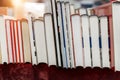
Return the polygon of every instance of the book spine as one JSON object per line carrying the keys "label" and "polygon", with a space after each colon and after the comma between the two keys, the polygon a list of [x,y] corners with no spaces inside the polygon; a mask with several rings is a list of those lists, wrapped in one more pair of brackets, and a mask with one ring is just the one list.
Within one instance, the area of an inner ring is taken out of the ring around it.
{"label": "book spine", "polygon": [[[112,60],[113,59],[114,59],[115,67],[115,71],[120,71],[120,57],[119,59],[120,53],[120,48],[119,50],[120,44],[119,46],[120,42],[120,35],[119,37],[120,31],[119,32],[120,28],[120,24],[119,20],[120,14],[120,2],[116,2],[112,4],[112,14],[113,18],[112,16],[113,22],[113,28],[112,26],[113,30],[113,40],[114,38],[113,42],[114,46],[113,44],[114,48],[114,52]],[[111,54],[111,56],[112,56],[112,55]]]}
{"label": "book spine", "polygon": [[17,23],[18,27],[17,25],[18,29],[18,37],[17,35],[18,39],[18,43],[19,53],[19,58],[20,56],[19,60],[22,64],[24,61],[24,53],[23,49],[22,45],[23,47],[22,40],[22,34],[21,30],[22,32],[21,27],[20,20],[17,20]]}
{"label": "book spine", "polygon": [[64,26],[63,16],[62,7],[62,3],[61,2],[57,2],[58,16],[58,24],[60,32],[60,37],[61,47],[62,59],[63,63],[63,67],[66,67],[67,69],[68,65],[66,52],[66,44],[65,39]]}
{"label": "book spine", "polygon": [[72,31],[71,25],[70,14],[70,5],[67,1],[65,4],[66,16],[66,20],[68,32],[68,39],[69,51],[70,53],[69,54],[70,60],[69,58],[70,62],[71,67],[75,67],[76,63],[75,65],[75,58],[73,52],[73,44]]}
{"label": "book spine", "polygon": [[36,56],[35,51],[34,38],[34,34],[33,29],[33,25],[32,21],[33,23],[32,17],[31,13],[30,15],[29,13],[27,18],[29,27],[30,40],[31,51],[32,57],[32,64],[37,64],[38,63],[37,60],[37,54]]}
{"label": "book spine", "polygon": [[91,34],[92,48],[92,61],[93,67],[97,67],[95,66],[100,67],[101,67],[100,53],[99,42],[99,24],[98,17],[96,16],[90,16],[90,20],[89,18],[90,22],[90,33],[91,31],[90,35]]}
{"label": "book spine", "polygon": [[19,54],[20,56],[20,50],[19,46],[18,42],[19,44],[18,40],[19,42],[18,37],[19,39],[18,30],[18,25],[17,20],[14,20],[14,32],[15,42],[16,46],[15,44],[16,50],[16,63],[20,62],[20,58]]}
{"label": "book spine", "polygon": [[55,44],[54,35],[53,28],[52,15],[49,13],[48,13],[44,15],[44,22],[45,28],[46,38],[47,50],[48,60],[48,64],[51,65],[57,65],[56,56],[55,48]]}
{"label": "book spine", "polygon": [[57,19],[57,9],[56,0],[51,0],[51,6],[52,10],[51,8],[52,12],[53,15],[52,16],[53,24],[54,28],[53,26],[54,32],[55,44],[56,48],[55,46],[56,51],[57,55],[56,53],[57,61],[58,66],[62,66],[61,62],[62,64],[61,59],[61,48],[59,47],[61,47],[60,43],[60,39],[58,38],[60,38],[59,33],[59,29]]}
{"label": "book spine", "polygon": [[1,50],[1,55],[2,57],[0,61],[2,63],[7,62],[8,64],[8,55],[7,51],[8,53],[7,48],[7,42],[6,38],[5,25],[5,21],[4,16],[0,16],[0,27],[1,25],[0,30],[0,36],[1,38],[0,43],[1,47],[0,45],[1,49],[0,52]]}
{"label": "book spine", "polygon": [[38,63],[48,63],[47,56],[46,42],[45,39],[45,28],[44,30],[45,26],[44,28],[44,22],[38,19],[39,20],[34,20],[33,24],[35,35],[36,51],[37,49],[36,53],[37,51],[37,58],[38,56],[37,60],[38,58]]}
{"label": "book spine", "polygon": [[80,15],[76,14],[75,14],[71,16],[71,22],[72,28],[73,42],[73,46],[75,59],[76,65],[74,66],[84,66],[84,57],[83,53],[82,40],[82,34],[81,30],[82,32],[81,27],[81,20]]}
{"label": "book spine", "polygon": [[29,30],[28,25],[28,21],[26,19],[22,19],[21,22],[21,31],[22,29],[21,33],[22,31],[22,36],[23,46],[24,54],[24,58],[25,62],[31,62],[31,53],[30,40]]}
{"label": "book spine", "polygon": [[89,29],[89,16],[85,15],[82,15],[81,17],[81,21],[82,31],[83,37],[84,51],[84,58],[85,66],[84,64],[85,67],[92,66],[91,62],[92,63],[91,55],[90,44],[89,38],[90,40],[90,36],[89,32],[90,34]]}
{"label": "book spine", "polygon": [[67,59],[68,67],[71,67],[70,62],[70,54],[69,56],[70,53],[69,48],[69,44],[68,39],[69,41],[68,34],[68,30],[67,26],[66,17],[65,4],[66,3],[62,2],[62,17],[63,15],[62,19],[64,27],[64,34],[65,38],[64,36],[65,40],[64,39],[65,43],[66,53]]}
{"label": "book spine", "polygon": [[98,19],[100,19],[100,23],[101,37],[101,43],[102,47],[101,45],[102,51],[101,49],[102,53],[101,55],[102,57],[102,67],[110,67],[110,63],[109,58],[110,60],[109,55],[109,47],[108,42],[109,44],[108,39],[108,20],[106,16],[102,16]]}
{"label": "book spine", "polygon": [[5,20],[5,24],[6,34],[7,45],[8,55],[8,63],[12,63],[13,62],[12,51],[12,45],[11,41],[10,28],[10,20]]}
{"label": "book spine", "polygon": [[12,49],[13,62],[14,63],[16,63],[16,45],[15,41],[14,28],[14,20],[10,20],[10,31],[11,37]]}

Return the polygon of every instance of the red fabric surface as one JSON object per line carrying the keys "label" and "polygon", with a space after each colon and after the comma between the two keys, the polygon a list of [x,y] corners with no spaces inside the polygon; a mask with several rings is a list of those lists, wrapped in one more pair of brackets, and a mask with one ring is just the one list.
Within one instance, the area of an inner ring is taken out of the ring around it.
{"label": "red fabric surface", "polygon": [[24,63],[14,64],[10,63],[12,64],[8,64],[4,63],[6,64],[1,64],[0,67],[0,80],[120,80],[120,71],[118,71],[114,72],[113,70],[108,68],[104,68],[94,67],[95,68],[88,67],[84,68],[80,66],[81,67],[73,68],[67,68],[69,69],[65,68],[57,67],[53,65],[49,66],[47,64],[43,63],[41,63],[37,65],[33,65],[29,63]]}
{"label": "red fabric surface", "polygon": [[34,75],[35,79],[33,80],[48,80],[49,76],[48,75],[48,65],[44,63],[40,63],[40,64],[34,66]]}
{"label": "red fabric surface", "polygon": [[23,64],[22,63],[20,64],[7,64],[9,65],[5,64],[3,67],[3,72],[4,80],[34,80],[34,76],[33,71],[32,64],[27,63]]}

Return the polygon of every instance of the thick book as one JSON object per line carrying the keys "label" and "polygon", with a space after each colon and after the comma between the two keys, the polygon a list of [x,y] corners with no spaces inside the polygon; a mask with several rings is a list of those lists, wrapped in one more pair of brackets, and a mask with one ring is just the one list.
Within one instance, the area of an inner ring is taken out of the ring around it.
{"label": "thick book", "polygon": [[19,22],[21,22],[21,26],[22,40],[23,51],[24,57],[24,61],[27,62],[31,62],[31,53],[30,40],[29,28],[27,19],[23,19]]}
{"label": "thick book", "polygon": [[83,58],[84,60],[83,56],[84,57],[83,53],[82,40],[82,35],[81,24],[81,20],[80,15],[76,14],[72,15],[71,18],[72,29],[73,41],[73,50],[74,54],[73,52],[75,59],[75,66],[84,66],[84,61]]}
{"label": "thick book", "polygon": [[92,66],[91,61],[92,63],[91,54],[90,41],[90,33],[89,29],[90,31],[89,22],[89,16],[85,15],[82,15],[81,18],[82,34],[83,39],[83,43],[84,57],[84,63],[85,65],[83,66],[87,67],[90,66],[88,67]]}
{"label": "thick book", "polygon": [[5,25],[6,27],[5,23],[5,19],[4,16],[1,15],[0,18],[0,27],[1,25],[0,30],[0,38],[1,36],[0,43],[0,52],[1,50],[0,55],[0,63],[2,63],[7,62],[8,64],[8,58],[7,45],[6,34]]}
{"label": "thick book", "polygon": [[[57,2],[57,6],[58,18],[58,23],[60,35],[61,51],[62,55],[63,68],[64,67],[66,67],[67,69],[68,65],[69,65],[70,68],[70,65],[68,63],[68,60],[67,57],[68,59],[67,54],[66,48],[67,49],[66,45],[66,41],[67,35],[64,33],[66,33],[65,28],[66,30],[66,24],[64,23],[66,19],[63,17],[65,17],[64,4],[62,6],[62,2]],[[64,12],[63,13],[63,11],[64,11]],[[64,18],[64,19],[63,20],[63,18]]]}
{"label": "thick book", "polygon": [[108,39],[108,20],[107,16],[101,16],[100,18],[99,16],[100,24],[100,30],[101,44],[101,55],[102,63],[102,67],[110,67],[110,62],[109,59],[110,61],[109,56],[109,46],[108,42],[109,44]]}
{"label": "thick book", "polygon": [[37,56],[35,52],[36,52],[35,47],[34,33],[33,28],[33,16],[30,12],[30,15],[29,13],[27,17],[29,29],[30,39],[31,52],[32,58],[32,64],[37,64]]}
{"label": "thick book", "polygon": [[57,18],[57,7],[56,0],[51,0],[51,7],[52,13],[53,27],[54,31],[55,45],[56,51],[57,55],[56,53],[57,59],[57,64],[58,66],[62,66],[61,60],[60,56],[61,58],[61,51],[60,47],[61,47],[60,41],[59,37],[60,38],[59,30]]}
{"label": "thick book", "polygon": [[55,46],[55,42],[53,28],[53,24],[52,20],[53,22],[52,18],[52,14],[51,13],[47,13],[45,14],[44,15],[44,20],[45,30],[46,42],[47,48],[47,52],[48,64],[51,65],[57,65],[56,57],[56,53],[55,48],[56,50]]}
{"label": "thick book", "polygon": [[70,63],[71,67],[75,67],[75,63],[74,60],[75,60],[73,52],[73,47],[72,34],[71,22],[70,17],[71,14],[70,11],[71,13],[70,8],[70,3],[68,2],[65,3],[65,7],[66,11],[65,9],[66,15],[66,21],[68,32],[68,41],[69,45],[68,43],[69,47],[69,51]]}
{"label": "thick book", "polygon": [[38,63],[47,63],[48,59],[47,61],[47,48],[46,50],[47,46],[46,45],[45,32],[44,22],[43,21],[39,19],[35,19],[33,22],[33,29],[34,27],[33,31],[34,30],[35,37],[35,41],[36,45],[35,43],[36,50],[37,60]]}
{"label": "thick book", "polygon": [[[118,27],[115,20],[116,20],[120,21],[119,20],[118,16],[119,17],[118,13],[119,14],[119,6],[120,2],[116,1],[112,1],[110,2],[100,6],[93,9],[94,13],[95,14],[99,16],[108,16],[108,24],[109,22],[108,26],[109,24],[108,31],[110,33],[108,33],[110,37],[110,41],[109,39],[110,43],[109,41],[110,51],[110,67],[114,69],[114,67],[116,67],[115,64],[115,63],[118,64],[120,63],[116,63],[116,62],[115,59],[116,61],[115,56],[117,54],[119,54],[118,48],[117,50],[115,46],[118,46],[118,44],[115,40],[115,36],[119,35],[118,34],[116,35],[117,32],[113,30],[117,30]],[[117,68],[114,70],[118,70],[118,68]],[[117,8],[118,10],[116,10]]]}
{"label": "thick book", "polygon": [[120,30],[119,32],[120,26],[120,21],[119,23],[120,19],[119,21],[120,13],[120,2],[116,2],[112,4],[113,8],[112,6],[112,11],[113,19],[112,17],[113,21],[113,32],[114,46],[114,55],[115,69],[116,71],[120,71],[120,57],[119,59],[120,53],[119,55],[120,52],[120,48],[119,50],[120,44],[119,46],[120,42],[120,35],[119,37],[120,33]]}
{"label": "thick book", "polygon": [[101,67],[101,61],[100,56],[101,58],[100,53],[99,40],[99,21],[98,17],[94,15],[95,16],[90,16],[89,20],[90,24],[90,34],[92,46],[92,66],[95,67]]}

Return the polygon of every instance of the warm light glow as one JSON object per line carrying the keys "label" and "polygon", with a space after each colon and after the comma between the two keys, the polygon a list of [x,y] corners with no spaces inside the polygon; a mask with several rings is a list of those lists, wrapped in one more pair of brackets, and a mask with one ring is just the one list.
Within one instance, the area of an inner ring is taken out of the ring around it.
{"label": "warm light glow", "polygon": [[45,12],[45,3],[33,3],[27,2],[24,4],[24,8],[27,16],[27,12],[28,14],[29,12],[33,14],[34,15],[36,16],[34,17],[43,17],[43,15]]}
{"label": "warm light glow", "polygon": [[18,19],[25,17],[24,16],[24,0],[12,0],[14,12],[14,17]]}
{"label": "warm light glow", "polygon": [[12,0],[13,6],[20,6],[23,2],[23,0]]}

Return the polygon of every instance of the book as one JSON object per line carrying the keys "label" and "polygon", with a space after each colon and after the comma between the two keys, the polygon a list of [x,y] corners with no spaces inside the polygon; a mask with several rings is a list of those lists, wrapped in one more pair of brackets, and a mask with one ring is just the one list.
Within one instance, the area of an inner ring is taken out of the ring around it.
{"label": "book", "polygon": [[74,63],[75,60],[73,52],[73,47],[72,34],[71,22],[70,17],[71,13],[70,15],[70,3],[68,2],[66,2],[65,5],[66,18],[66,22],[68,31],[68,38],[69,52],[70,64],[73,69],[75,66],[75,61]]}
{"label": "book", "polygon": [[62,19],[64,31],[64,39],[66,52],[67,59],[67,63],[68,67],[71,67],[70,60],[70,54],[69,56],[70,53],[69,47],[69,43],[68,39],[69,41],[68,35],[68,31],[66,17],[66,11],[64,10],[66,10],[65,6],[65,2],[63,2],[61,3],[62,11]]}
{"label": "book", "polygon": [[[10,62],[9,57],[9,49],[10,49],[8,45],[9,44],[7,40],[8,40],[7,34],[11,35],[9,34],[11,33],[7,33],[7,27],[9,26],[10,28],[11,24],[11,21],[5,22],[8,20],[14,20],[14,18],[10,16],[1,15],[0,18],[0,25],[3,27],[0,27],[0,38],[1,36],[0,45],[0,50],[1,48],[0,52],[1,50],[0,54],[1,52],[0,57],[1,60],[0,61],[2,63],[6,62],[7,63],[12,62],[12,59]],[[14,54],[13,52],[11,55]],[[8,24],[7,25],[7,23],[8,23]],[[9,37],[10,39],[10,36]],[[11,46],[11,48],[12,48],[12,47]]]}
{"label": "book", "polygon": [[17,29],[17,36],[18,40],[17,38],[18,42],[18,51],[19,55],[18,53],[19,58],[18,58],[20,63],[24,63],[25,62],[24,60],[24,56],[23,52],[24,54],[23,48],[22,37],[22,33],[21,24],[20,20],[16,20],[16,23],[17,27],[16,25]]}
{"label": "book", "polygon": [[46,45],[45,32],[44,22],[43,21],[39,19],[35,19],[33,22],[33,26],[34,30],[33,28],[35,36],[35,40],[36,46],[35,44],[36,49],[37,61],[39,63],[47,63],[48,62],[47,57],[47,48],[46,50],[47,46]]}
{"label": "book", "polygon": [[119,20],[120,14],[120,2],[114,2],[112,5],[112,12],[113,18],[112,16],[113,22],[113,36],[114,42],[113,40],[114,44],[114,57],[115,67],[115,71],[120,71],[120,66],[119,68],[120,65],[120,61],[119,63],[120,57],[119,59],[120,53],[119,55],[120,51],[120,48],[119,50],[120,44],[119,46],[120,40],[120,35],[119,37],[120,31],[119,32],[120,26]]}
{"label": "book", "polygon": [[31,52],[32,58],[32,64],[38,64],[37,59],[36,51],[35,46],[34,34],[33,27],[33,17],[34,17],[30,12],[27,17],[29,29],[30,39]]}
{"label": "book", "polygon": [[108,27],[109,25],[108,30],[109,42],[110,40],[109,44],[110,52],[110,66],[113,70],[115,67],[115,61],[116,63],[115,58],[115,54],[117,54],[119,53],[116,53],[115,48],[116,45],[117,47],[118,43],[117,45],[114,39],[114,36],[116,36],[114,32],[114,28],[116,28],[117,30],[116,24],[113,20],[117,19],[119,21],[117,17],[116,19],[116,16],[119,17],[118,15],[113,15],[113,13],[119,13],[119,9],[118,11],[116,10],[114,5],[116,5],[120,3],[117,1],[112,1],[110,2],[100,6],[93,9],[94,13],[95,14],[99,16],[107,16],[108,18]]}
{"label": "book", "polygon": [[27,62],[31,62],[31,53],[30,40],[29,28],[27,19],[23,19],[19,22],[21,22],[21,26],[22,38],[23,51],[25,52],[23,52],[24,56],[24,61]]}
{"label": "book", "polygon": [[84,57],[83,53],[82,42],[82,38],[81,25],[81,20],[80,15],[76,14],[75,14],[71,16],[71,22],[72,28],[73,42],[73,52],[75,59],[75,66],[84,66],[84,61],[83,58],[84,60],[83,56]]}
{"label": "book", "polygon": [[57,62],[58,66],[62,66],[61,57],[60,59],[61,55],[61,51],[60,47],[61,47],[60,41],[60,37],[58,24],[57,19],[57,10],[56,12],[57,9],[56,0],[51,0],[51,4],[52,16],[53,24],[54,28],[53,26],[54,32],[55,44],[56,48],[55,46],[56,50],[57,55],[56,53],[58,60],[57,58]]}
{"label": "book", "polygon": [[14,20],[10,20],[10,32],[12,44],[12,53],[13,59],[13,63],[17,63],[17,55],[16,52],[17,54],[16,47],[16,40],[15,36],[16,38],[15,33],[15,25],[16,27]]}
{"label": "book", "polygon": [[1,36],[0,43],[0,50],[1,48],[0,52],[1,50],[0,54],[1,52],[0,57],[1,55],[0,63],[4,63],[4,62],[8,63],[8,59],[7,46],[6,36],[5,27],[5,20],[4,16],[1,15],[0,18],[0,27],[1,25],[0,30],[0,38]]}
{"label": "book", "polygon": [[51,13],[47,13],[45,14],[44,15],[44,20],[45,30],[46,42],[47,48],[47,52],[48,64],[51,65],[57,65],[56,57],[56,53],[55,48],[56,50],[55,46],[55,42],[53,28],[52,15]]}
{"label": "book", "polygon": [[6,41],[7,39],[6,43],[7,41],[7,46],[8,58],[8,63],[14,63],[14,57],[13,59],[14,55],[13,57],[12,43],[12,42],[11,38],[12,40],[11,34],[10,21],[11,20],[5,20],[5,24],[6,36]]}
{"label": "book", "polygon": [[[69,68],[68,67],[68,61],[67,57],[68,59],[67,54],[66,47],[67,49],[66,44],[66,35],[65,32],[67,31],[64,30],[66,26],[64,26],[65,24],[64,25],[65,18],[63,20],[63,18],[65,15],[65,13],[63,13],[63,8],[64,10],[63,6],[64,8],[64,3],[62,6],[62,2],[57,2],[57,6],[58,16],[58,23],[60,35],[61,51],[62,57],[63,67]],[[64,15],[63,15],[63,14],[64,14]]]}
{"label": "book", "polygon": [[83,39],[83,43],[84,57],[84,65],[85,63],[84,67],[88,67],[89,65],[89,67],[93,65],[90,63],[92,63],[91,54],[90,41],[90,30],[89,32],[90,29],[89,24],[90,26],[89,21],[89,16],[86,15],[82,15],[81,18],[82,34]]}
{"label": "book", "polygon": [[15,46],[15,51],[16,63],[22,62],[21,61],[21,59],[22,55],[20,58],[20,48],[19,43],[20,45],[19,41],[18,28],[18,20],[15,20],[13,21],[14,25],[13,23],[14,27],[13,25],[14,29],[13,27],[14,34],[14,38]]}
{"label": "book", "polygon": [[94,15],[95,16],[90,16],[89,20],[90,22],[90,35],[92,43],[92,66],[95,67],[101,67],[101,61],[100,56],[101,58],[100,54],[99,41],[99,21],[98,17]]}
{"label": "book", "polygon": [[100,30],[101,44],[101,53],[102,63],[102,67],[110,67],[110,62],[109,59],[110,61],[109,56],[109,47],[108,42],[109,44],[108,39],[108,20],[107,16],[101,16],[100,18],[99,16],[100,24]]}

